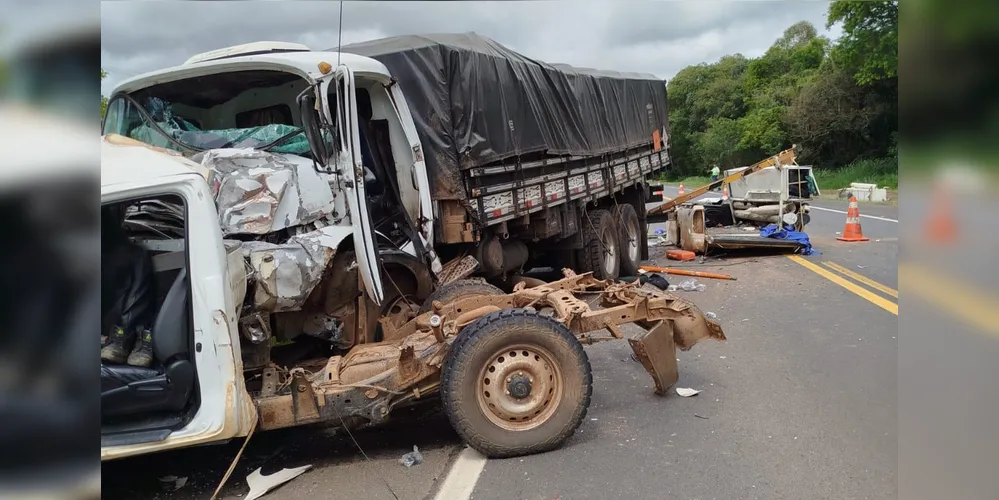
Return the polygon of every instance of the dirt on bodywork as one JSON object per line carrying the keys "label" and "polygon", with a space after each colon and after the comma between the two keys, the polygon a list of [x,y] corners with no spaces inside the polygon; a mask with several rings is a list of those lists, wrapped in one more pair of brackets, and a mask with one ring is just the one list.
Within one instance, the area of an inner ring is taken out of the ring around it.
{"label": "dirt on bodywork", "polygon": [[[726,340],[718,322],[708,318],[691,302],[670,293],[643,289],[636,283],[629,284],[598,280],[589,273],[579,275],[564,269],[565,278],[549,283],[519,283],[512,293],[498,296],[473,296],[445,303],[433,302],[432,309],[384,335],[399,340],[357,345],[345,355],[316,360],[288,370],[273,365],[264,370],[263,388],[258,398],[261,429],[272,429],[324,421],[343,426],[382,422],[393,409],[424,399],[439,388],[442,365],[452,342],[463,329],[485,315],[503,309],[519,308],[538,311],[563,324],[584,344],[624,338],[619,325],[634,323],[646,331],[628,340],[638,359],[654,379],[656,394],[662,395],[677,381],[676,348],[686,351],[703,339]],[[593,309],[579,296],[599,295],[601,308]]]}

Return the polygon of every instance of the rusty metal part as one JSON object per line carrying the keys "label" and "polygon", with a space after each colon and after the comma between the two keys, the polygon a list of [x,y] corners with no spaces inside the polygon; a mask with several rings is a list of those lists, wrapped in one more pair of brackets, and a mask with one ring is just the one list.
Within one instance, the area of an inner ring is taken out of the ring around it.
{"label": "rusty metal part", "polygon": [[291,387],[291,392],[295,418],[303,422],[308,421],[313,421],[319,417],[319,410],[315,394],[311,383],[306,377],[303,370],[298,369],[292,374]]}
{"label": "rusty metal part", "polygon": [[395,333],[398,328],[410,321],[419,313],[419,305],[414,303],[409,297],[403,296],[397,296],[383,308],[385,312],[378,320],[382,328],[384,339],[397,339]]}
{"label": "rusty metal part", "polygon": [[531,288],[546,285],[548,282],[536,278],[523,276],[519,276],[519,275],[514,277],[512,281],[514,284],[514,291],[518,291],[527,288]]}
{"label": "rusty metal part", "polygon": [[643,332],[633,338],[629,339],[629,343],[636,357],[653,379],[657,395],[664,396],[669,388],[678,381],[678,370],[672,322],[660,321],[656,326],[649,330]]}
{"label": "rusty metal part", "polygon": [[[625,337],[618,325],[633,323],[649,331],[628,339],[634,351],[655,382],[657,394],[661,394],[676,381],[676,348],[687,350],[703,339],[726,340],[719,323],[706,317],[692,303],[673,294],[639,288],[637,284],[597,280],[589,273],[579,275],[564,269],[565,278],[500,296],[475,296],[434,305],[432,310],[411,320],[397,330],[398,340],[357,345],[344,356],[336,356],[309,364],[314,373],[307,376],[302,368],[292,369],[289,387],[264,390],[257,401],[262,430],[322,421],[345,425],[382,422],[396,406],[413,403],[439,384],[440,371],[452,338],[479,317],[499,309],[528,307],[551,311],[552,317],[567,326],[585,344]],[[561,382],[554,356],[535,346],[518,345],[498,351],[478,382],[478,397],[486,415],[506,429],[524,430],[541,421],[558,402],[538,396],[558,393]],[[576,295],[598,295],[602,308],[594,310]],[[610,335],[594,336],[594,332],[609,331]],[[502,380],[492,379],[498,371]]]}
{"label": "rusty metal part", "polygon": [[479,243],[477,259],[480,263],[482,271],[488,276],[498,276],[522,267],[528,260],[529,254],[526,244],[521,240],[505,239],[501,236],[493,235]]}
{"label": "rusty metal part", "polygon": [[277,394],[278,376],[277,370],[273,367],[266,367],[262,373],[262,383],[261,396],[271,396]]}
{"label": "rusty metal part", "polygon": [[514,431],[526,431],[539,426],[549,419],[559,406],[563,392],[564,380],[554,356],[547,350],[538,346],[517,344],[498,350],[490,356],[490,362],[480,370],[477,386],[476,400],[483,414],[494,424],[503,429]]}
{"label": "rusty metal part", "polygon": [[704,207],[701,205],[685,206],[676,208],[676,213],[678,226],[679,240],[681,249],[693,252],[699,254],[704,254],[706,247],[706,228],[704,214]]}
{"label": "rusty metal part", "polygon": [[730,275],[706,272],[698,271],[694,271],[656,266],[642,265],[638,269],[650,272],[655,272],[676,275],[697,277],[728,280],[736,280],[736,278]]}
{"label": "rusty metal part", "polygon": [[479,262],[473,256],[469,255],[460,258],[456,258],[443,265],[442,271],[436,274],[439,280],[439,285],[443,285],[461,279],[471,276],[479,267]]}

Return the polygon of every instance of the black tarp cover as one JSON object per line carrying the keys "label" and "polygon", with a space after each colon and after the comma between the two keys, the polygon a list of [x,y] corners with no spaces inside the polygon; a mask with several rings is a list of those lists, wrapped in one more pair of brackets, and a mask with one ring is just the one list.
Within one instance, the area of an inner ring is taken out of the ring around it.
{"label": "black tarp cover", "polygon": [[461,171],[498,162],[534,159],[544,155],[592,156],[621,151],[652,143],[655,130],[668,132],[666,84],[653,75],[604,71],[547,63],[526,57],[492,40],[473,33],[393,37],[343,46],[342,52],[370,57],[385,64],[404,92],[424,148],[424,155],[435,198],[464,200],[466,196],[461,177]]}

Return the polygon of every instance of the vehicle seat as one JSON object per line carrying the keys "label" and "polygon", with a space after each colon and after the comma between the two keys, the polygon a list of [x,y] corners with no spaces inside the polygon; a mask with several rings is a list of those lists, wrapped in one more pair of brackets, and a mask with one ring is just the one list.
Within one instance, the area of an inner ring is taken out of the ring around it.
{"label": "vehicle seat", "polygon": [[154,357],[156,364],[153,368],[146,368],[123,365],[101,365],[101,402],[102,418],[153,412],[175,412],[183,410],[187,405],[195,380],[195,368],[189,350],[191,335],[189,304],[189,289],[186,269],[180,269],[158,312],[152,329]]}

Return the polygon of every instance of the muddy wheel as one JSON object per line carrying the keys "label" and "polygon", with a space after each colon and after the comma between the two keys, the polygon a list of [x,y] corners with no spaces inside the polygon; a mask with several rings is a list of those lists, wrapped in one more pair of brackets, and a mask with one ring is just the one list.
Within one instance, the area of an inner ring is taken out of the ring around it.
{"label": "muddy wheel", "polygon": [[523,309],[507,309],[484,316],[462,330],[451,347],[444,365],[440,388],[443,407],[453,426],[467,444],[488,457],[511,457],[548,451],[559,447],[579,426],[586,414],[592,390],[592,377],[589,361],[580,343],[565,326],[551,318]]}
{"label": "muddy wheel", "polygon": [[618,204],[612,210],[612,215],[618,226],[619,230],[620,270],[620,276],[637,276],[641,259],[641,238],[646,237],[642,230],[642,225],[635,209],[631,204]]}
{"label": "muddy wheel", "polygon": [[446,284],[440,287],[429,295],[420,309],[420,314],[427,312],[431,310],[433,301],[440,301],[444,303],[458,299],[481,296],[504,295],[504,292],[498,288],[484,281],[471,279],[462,279]]}
{"label": "muddy wheel", "polygon": [[593,276],[598,279],[615,279],[619,276],[620,268],[620,254],[618,226],[613,215],[607,210],[593,210],[583,216],[581,223],[583,246],[579,253],[578,262],[583,272],[593,272]]}

